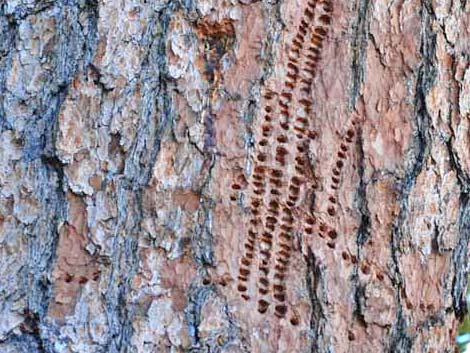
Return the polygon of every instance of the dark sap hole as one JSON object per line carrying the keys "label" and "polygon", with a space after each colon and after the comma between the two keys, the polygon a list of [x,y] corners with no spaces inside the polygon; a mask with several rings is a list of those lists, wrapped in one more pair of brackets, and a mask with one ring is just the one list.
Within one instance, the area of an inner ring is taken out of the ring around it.
{"label": "dark sap hole", "polygon": [[299,103],[305,106],[307,106],[307,107],[312,105],[312,102],[306,99],[301,99],[300,98]]}
{"label": "dark sap hole", "polygon": [[314,54],[315,54],[318,58],[321,52],[318,48],[314,47],[309,47],[308,50]]}
{"label": "dark sap hole", "polygon": [[252,206],[255,207],[259,207],[261,203],[261,200],[259,199],[253,199],[251,203]]}
{"label": "dark sap hole", "polygon": [[261,240],[261,241],[270,246],[272,246],[272,241],[271,239],[262,237]]}
{"label": "dark sap hole", "polygon": [[290,246],[286,244],[282,244],[281,242],[280,247],[286,251],[290,251],[292,250]]}
{"label": "dark sap hole", "polygon": [[313,54],[307,54],[306,57],[314,63],[317,63],[320,59],[319,51],[318,51]]}
{"label": "dark sap hole", "polygon": [[[297,194],[300,192],[300,188],[297,186],[291,185],[290,184],[289,189],[292,193]],[[298,156],[296,159],[297,161]]]}
{"label": "dark sap hole", "polygon": [[313,131],[309,131],[308,133],[308,137],[313,140],[314,139],[316,138],[317,134],[317,133]]}
{"label": "dark sap hole", "polygon": [[292,216],[292,211],[291,209],[287,207],[283,207],[283,212],[289,216]]}
{"label": "dark sap hole", "polygon": [[269,281],[268,279],[264,277],[260,277],[259,280],[260,284],[261,284],[266,287],[270,286],[269,285]]}
{"label": "dark sap hole", "polygon": [[353,332],[352,331],[348,331],[348,339],[349,341],[353,341],[355,340],[355,336]]}
{"label": "dark sap hole", "polygon": [[267,106],[266,105],[265,110],[267,113],[271,113],[272,111],[272,107],[271,106]]}
{"label": "dark sap hole", "polygon": [[350,260],[349,259],[349,254],[347,252],[343,251],[342,254],[342,258],[346,261]]}
{"label": "dark sap hole", "polygon": [[319,230],[322,232],[326,231],[327,228],[325,224],[320,224]]}
{"label": "dark sap hole", "polygon": [[313,217],[308,217],[306,220],[307,223],[311,225],[315,224],[316,222],[315,218]]}
{"label": "dark sap hole", "polygon": [[340,148],[343,152],[347,152],[348,151],[348,147],[344,144],[342,144],[341,143]]}
{"label": "dark sap hole", "polygon": [[370,274],[370,268],[367,264],[363,264],[361,267],[361,272],[365,274],[366,275]]}
{"label": "dark sap hole", "polygon": [[249,280],[247,278],[242,276],[238,276],[238,279],[241,281],[246,282]]}
{"label": "dark sap hole", "polygon": [[[286,122],[281,122],[280,125],[282,129],[287,130],[289,129],[289,124]],[[281,148],[283,147],[279,147],[277,148]]]}
{"label": "dark sap hole", "polygon": [[357,257],[355,255],[351,255],[351,262],[354,264],[358,263],[357,262]]}
{"label": "dark sap hole", "polygon": [[291,232],[293,229],[293,227],[284,224],[279,227],[284,231],[282,234],[281,232],[280,237],[283,237],[287,239],[290,239],[291,237],[288,233],[284,233],[287,232]]}
{"label": "dark sap hole", "polygon": [[287,99],[287,100],[291,100],[292,98],[292,94],[288,92],[285,92],[285,91],[281,93],[281,96]]}
{"label": "dark sap hole", "polygon": [[268,289],[263,288],[259,288],[258,291],[261,295],[265,295],[269,293]]}
{"label": "dark sap hole", "polygon": [[280,281],[284,281],[285,277],[286,276],[280,273],[275,273],[274,276],[274,278],[280,280]]}
{"label": "dark sap hole", "polygon": [[241,297],[245,300],[248,301],[250,298],[248,295],[242,294],[241,293]]}
{"label": "dark sap hole", "polygon": [[290,257],[290,252],[289,252],[285,250],[281,250],[278,252],[280,256],[282,256],[287,259],[291,258]]}
{"label": "dark sap hole", "polygon": [[257,166],[254,168],[254,172],[256,173],[263,174],[265,172],[265,168],[261,166]]}
{"label": "dark sap hole", "polygon": [[309,227],[304,229],[306,230],[305,231],[306,233],[311,235],[313,233],[313,229]]}
{"label": "dark sap hole", "polygon": [[334,249],[336,245],[334,242],[328,242],[327,245],[329,248]]}
{"label": "dark sap hole", "polygon": [[269,250],[262,249],[261,251],[260,249],[260,254],[262,254],[268,261],[271,257],[271,254]]}
{"label": "dark sap hole", "polygon": [[319,35],[321,36],[325,36],[327,33],[326,29],[325,29],[322,27],[319,27],[315,28],[314,32]]}
{"label": "dark sap hole", "polygon": [[290,72],[289,71],[286,75],[286,76],[294,81],[296,81],[298,77],[298,75]]}
{"label": "dark sap hole", "polygon": [[281,221],[282,220],[284,222],[289,223],[287,224],[292,224],[294,220],[293,217],[282,217]]}
{"label": "dark sap hole", "polygon": [[271,200],[273,201],[270,201],[269,205],[274,209],[278,209],[279,207],[279,203],[275,200]]}
{"label": "dark sap hole", "polygon": [[311,20],[313,17],[313,13],[308,9],[307,8],[304,12],[305,16],[306,16]]}
{"label": "dark sap hole", "polygon": [[271,192],[272,195],[280,196],[282,194],[276,189],[272,189]]}
{"label": "dark sap hole", "polygon": [[333,229],[328,232],[328,236],[332,239],[336,239],[337,238],[337,234],[336,230]]}
{"label": "dark sap hole", "polygon": [[280,135],[277,137],[277,141],[281,143],[286,143],[288,140],[286,136],[284,135]]}
{"label": "dark sap hole", "polygon": [[246,266],[250,266],[251,262],[250,260],[246,258],[242,258],[241,261],[242,264]]}
{"label": "dark sap hole", "polygon": [[262,195],[264,192],[264,190],[262,189],[256,189],[255,188],[254,193],[258,195]]}
{"label": "dark sap hole", "polygon": [[308,123],[308,120],[304,118],[301,117],[297,117],[296,120],[298,122],[305,125]]}
{"label": "dark sap hole", "polygon": [[299,157],[296,157],[295,160],[300,166],[305,166],[306,162],[303,158]]}
{"label": "dark sap hole", "polygon": [[267,276],[269,272],[269,269],[265,266],[261,266],[260,265],[259,270],[265,274],[265,276]]}
{"label": "dark sap hole", "polygon": [[243,285],[239,284],[237,288],[238,290],[238,291],[242,292],[246,292],[247,291],[247,287]]}
{"label": "dark sap hole", "polygon": [[282,180],[278,179],[271,179],[269,180],[271,184],[275,186],[280,188],[282,185]]}
{"label": "dark sap hole", "polygon": [[282,108],[280,111],[281,115],[287,118],[289,117],[289,114],[288,109]]}
{"label": "dark sap hole", "polygon": [[268,144],[268,140],[264,139],[260,141],[259,144],[259,145],[264,146],[266,146]]}
{"label": "dark sap hole", "polygon": [[268,212],[276,216],[280,215],[279,214],[279,210],[271,208],[270,209],[269,207]]}
{"label": "dark sap hole", "polygon": [[295,185],[299,186],[302,182],[302,180],[296,176],[295,176],[291,178],[291,182]]}
{"label": "dark sap hole", "polygon": [[285,294],[277,293],[273,295],[274,298],[280,302],[284,302],[285,300]]}
{"label": "dark sap hole", "polygon": [[347,137],[351,138],[354,137],[354,131],[351,129],[350,128],[347,132]]}
{"label": "dark sap hole", "polygon": [[234,195],[231,195],[230,198],[231,201],[236,201],[237,199],[238,198]]}
{"label": "dark sap hole", "polygon": [[250,272],[248,269],[244,268],[240,268],[240,271],[239,272],[241,275],[246,277],[249,276]]}
{"label": "dark sap hole", "polygon": [[341,152],[337,152],[339,153],[337,154],[339,158],[344,159],[346,158],[346,156],[343,152],[339,151]]}
{"label": "dark sap hole", "polygon": [[336,165],[340,170],[344,165],[343,161],[339,160],[338,160],[336,164]]}
{"label": "dark sap hole", "polygon": [[305,172],[304,168],[298,167],[300,166],[295,166],[295,169],[298,174],[303,175],[305,174]]}
{"label": "dark sap hole", "polygon": [[269,239],[272,239],[273,237],[273,235],[271,233],[265,232],[264,231],[263,236]]}
{"label": "dark sap hole", "polygon": [[247,243],[245,243],[244,246],[247,250],[252,251],[254,251],[254,247],[251,245]]}
{"label": "dark sap hole", "polygon": [[334,207],[328,207],[327,211],[330,216],[334,216],[336,212]]}
{"label": "dark sap hole", "polygon": [[275,224],[277,223],[277,219],[274,217],[269,216],[267,217],[266,218],[266,222]]}
{"label": "dark sap hole", "polygon": [[258,301],[259,309],[263,308],[265,313],[270,304],[265,300],[261,299]]}
{"label": "dark sap hole", "polygon": [[[297,65],[296,65],[293,63],[289,62],[287,65],[288,68],[292,69],[297,72],[298,72],[298,68]],[[290,94],[288,93],[287,93],[288,95]],[[290,97],[291,99],[291,94]]]}
{"label": "dark sap hole", "polygon": [[338,184],[339,183],[339,179],[335,177],[330,178],[332,179],[333,183]]}
{"label": "dark sap hole", "polygon": [[283,305],[276,305],[275,308],[276,313],[277,313],[283,316],[287,313],[287,306]]}
{"label": "dark sap hole", "polygon": [[300,323],[298,318],[297,317],[293,317],[290,319],[290,323],[294,326],[300,325],[298,324]]}
{"label": "dark sap hole", "polygon": [[272,121],[272,117],[269,115],[265,115],[265,121],[270,122]]}
{"label": "dark sap hole", "polygon": [[320,17],[320,21],[321,21],[325,24],[330,24],[331,22],[331,17],[328,15],[321,15]]}
{"label": "dark sap hole", "polygon": [[241,188],[241,186],[237,184],[233,184],[232,187],[232,189],[236,190],[240,190]]}
{"label": "dark sap hole", "polygon": [[[280,236],[278,237],[285,239],[286,241],[290,241],[291,237],[288,233],[282,233],[278,235]],[[282,229],[282,226],[281,227]]]}

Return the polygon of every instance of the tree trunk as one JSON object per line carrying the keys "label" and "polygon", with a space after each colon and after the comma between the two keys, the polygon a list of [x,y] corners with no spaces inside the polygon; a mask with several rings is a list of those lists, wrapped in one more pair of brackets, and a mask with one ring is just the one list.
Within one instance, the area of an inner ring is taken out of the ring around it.
{"label": "tree trunk", "polygon": [[237,2],[141,0],[4,0],[0,6],[0,206],[0,352],[261,352],[454,352],[456,330],[464,312],[470,220],[470,32],[470,4],[466,0],[352,1],[320,0]]}

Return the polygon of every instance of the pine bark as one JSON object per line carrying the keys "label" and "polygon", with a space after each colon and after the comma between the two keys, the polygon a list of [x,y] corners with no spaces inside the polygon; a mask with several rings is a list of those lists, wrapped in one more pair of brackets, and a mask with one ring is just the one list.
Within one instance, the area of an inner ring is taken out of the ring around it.
{"label": "pine bark", "polygon": [[87,0],[4,0],[0,6],[0,352],[237,352],[256,353],[285,352],[454,352],[457,327],[466,311],[465,296],[470,228],[470,32],[470,4],[466,0],[352,1],[322,0],[247,1]]}

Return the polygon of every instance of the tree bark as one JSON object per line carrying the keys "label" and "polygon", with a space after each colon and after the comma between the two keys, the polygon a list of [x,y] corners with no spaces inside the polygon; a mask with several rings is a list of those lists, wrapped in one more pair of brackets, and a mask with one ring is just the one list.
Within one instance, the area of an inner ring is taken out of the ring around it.
{"label": "tree bark", "polygon": [[0,352],[262,352],[454,352],[456,329],[466,311],[465,296],[470,219],[470,45],[470,4],[466,0],[354,1],[319,0],[240,2],[140,0],[4,0],[0,6]]}

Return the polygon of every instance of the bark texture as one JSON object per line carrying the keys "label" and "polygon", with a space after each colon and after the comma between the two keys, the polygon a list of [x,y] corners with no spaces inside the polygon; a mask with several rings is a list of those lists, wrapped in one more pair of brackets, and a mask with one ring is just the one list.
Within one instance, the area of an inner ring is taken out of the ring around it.
{"label": "bark texture", "polygon": [[318,352],[453,352],[457,325],[466,311],[464,300],[470,232],[470,14],[470,3],[465,0],[286,0],[282,1],[148,0],[2,0],[0,6],[0,351],[5,353],[76,352],[219,352],[223,353]]}

